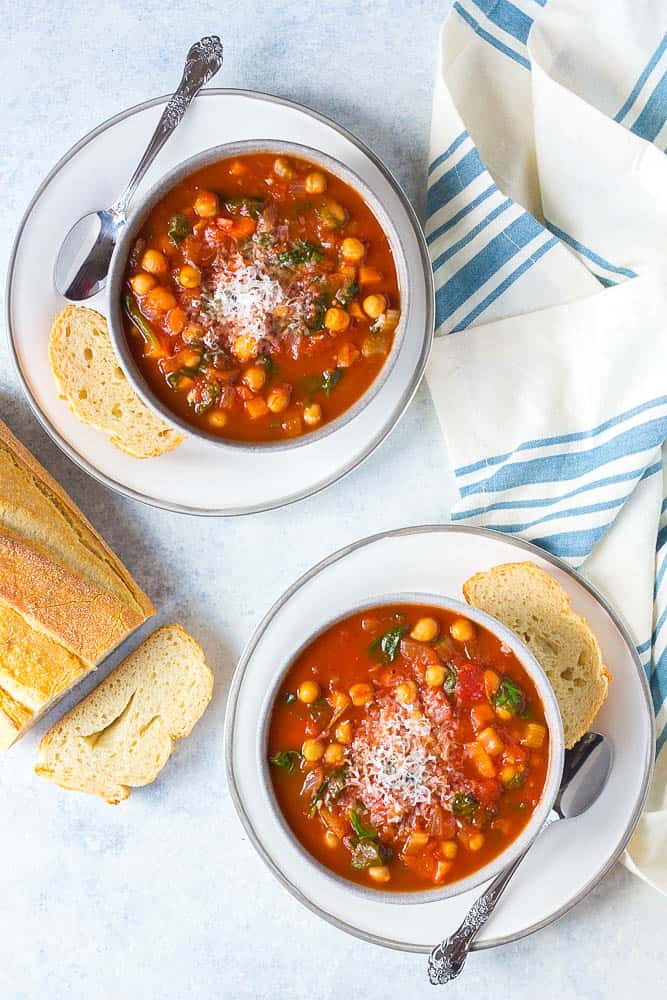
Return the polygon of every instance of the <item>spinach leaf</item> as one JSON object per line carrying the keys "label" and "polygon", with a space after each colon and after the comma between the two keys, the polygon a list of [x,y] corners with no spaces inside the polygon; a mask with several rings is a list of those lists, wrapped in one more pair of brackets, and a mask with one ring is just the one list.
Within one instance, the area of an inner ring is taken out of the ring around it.
{"label": "spinach leaf", "polygon": [[457,669],[451,661],[446,664],[448,673],[443,684],[443,689],[448,696],[452,695],[455,689],[457,678]]}
{"label": "spinach leaf", "polygon": [[275,372],[275,363],[270,355],[263,353],[257,357],[257,363],[261,364],[264,366],[267,379],[271,377]]}
{"label": "spinach leaf", "polygon": [[298,700],[296,696],[293,692],[289,692],[289,691],[284,694],[283,699],[284,704],[292,704]]}
{"label": "spinach leaf", "polygon": [[323,801],[326,795],[333,803],[339,798],[345,786],[346,780],[346,771],[344,767],[333,769],[330,773],[326,775],[316,791],[311,801],[309,813],[310,819],[316,815],[319,803]]}
{"label": "spinach leaf", "polygon": [[382,655],[386,662],[392,663],[397,657],[400,647],[401,638],[408,630],[408,626],[396,626],[386,632],[371,643],[369,647],[369,652],[374,652],[379,651]]}
{"label": "spinach leaf", "polygon": [[248,197],[245,196],[228,199],[225,203],[226,209],[232,214],[237,214],[258,220],[265,206],[265,202],[262,198]]}
{"label": "spinach leaf", "polygon": [[292,774],[303,757],[300,752],[291,748],[290,750],[280,751],[269,758],[271,764],[284,769],[290,774]]}
{"label": "spinach leaf", "polygon": [[349,817],[350,823],[357,837],[352,839],[363,838],[374,840],[379,839],[377,831],[371,827],[365,827],[360,817],[358,810],[354,808],[349,810]]}
{"label": "spinach leaf", "polygon": [[335,295],[336,300],[345,308],[359,293],[359,285],[354,281],[349,281],[340,288],[339,288]]}
{"label": "spinach leaf", "polygon": [[191,225],[189,220],[183,212],[177,212],[168,219],[167,228],[167,234],[170,241],[173,245],[178,246],[184,241],[191,231]]}
{"label": "spinach leaf", "polygon": [[202,414],[208,412],[215,404],[220,397],[220,387],[216,380],[212,379],[207,381],[202,385],[196,386],[190,391],[195,393],[191,400],[188,393],[188,401],[193,407],[196,414]]}
{"label": "spinach leaf", "polygon": [[479,804],[472,794],[468,792],[460,792],[455,794],[452,803],[452,810],[455,815],[462,817],[468,817],[473,815]]}
{"label": "spinach leaf", "polygon": [[325,698],[319,698],[308,706],[309,713],[314,722],[319,723],[322,721],[323,717],[332,713],[332,709],[328,702]]}
{"label": "spinach leaf", "polygon": [[504,708],[513,714],[521,714],[524,710],[526,706],[526,701],[525,696],[521,688],[513,681],[505,676],[502,680],[496,692],[494,700],[496,707]]}
{"label": "spinach leaf", "polygon": [[526,776],[524,771],[518,771],[507,783],[505,787],[508,789],[517,789],[522,787],[525,781]]}
{"label": "spinach leaf", "polygon": [[323,330],[324,321],[329,301],[329,296],[323,293],[318,296],[310,306],[306,318],[306,326],[310,334]]}
{"label": "spinach leaf", "polygon": [[158,337],[146,319],[144,318],[131,294],[127,293],[124,297],[124,305],[126,313],[133,324],[147,343],[154,348],[160,349],[161,345]]}
{"label": "spinach leaf", "polygon": [[327,370],[322,373],[321,386],[327,397],[330,397],[331,393],[343,376],[343,373],[341,369],[335,368],[337,369]]}
{"label": "spinach leaf", "polygon": [[177,388],[183,378],[194,378],[199,372],[199,368],[188,368],[184,367],[168,374],[166,378],[167,384],[172,388]]}
{"label": "spinach leaf", "polygon": [[366,839],[360,839],[353,847],[351,854],[351,867],[357,870],[360,870],[384,864],[385,859],[382,847],[378,841]]}
{"label": "spinach leaf", "polygon": [[310,263],[315,263],[323,259],[324,254],[320,248],[311,242],[303,240],[297,240],[289,250],[280,252],[277,255],[278,264],[283,267],[290,268]]}

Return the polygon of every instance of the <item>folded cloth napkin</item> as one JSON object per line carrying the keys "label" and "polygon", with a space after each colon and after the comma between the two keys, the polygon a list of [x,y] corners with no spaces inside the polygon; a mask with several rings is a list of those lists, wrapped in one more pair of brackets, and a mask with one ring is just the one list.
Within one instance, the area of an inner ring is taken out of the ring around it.
{"label": "folded cloth napkin", "polygon": [[626,853],[628,867],[667,894],[667,409],[667,18],[665,0],[604,0],[456,0],[442,31],[433,113],[426,230],[436,284],[437,337],[427,378],[461,492],[451,518],[524,536],[581,569],[624,615],[649,678],[657,724],[657,765],[648,805]]}

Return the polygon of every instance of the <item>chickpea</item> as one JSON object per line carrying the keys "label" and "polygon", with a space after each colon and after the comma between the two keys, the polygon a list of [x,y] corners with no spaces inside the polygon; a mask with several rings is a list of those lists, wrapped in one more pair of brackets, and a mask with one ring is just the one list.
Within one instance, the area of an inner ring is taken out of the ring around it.
{"label": "chickpea", "polygon": [[350,316],[344,309],[337,307],[328,308],[325,314],[324,321],[326,328],[333,332],[341,332],[347,329],[350,323]]}
{"label": "chickpea", "polygon": [[350,720],[346,720],[338,724],[335,730],[335,737],[338,742],[345,745],[349,745],[352,741],[352,723]]}
{"label": "chickpea", "polygon": [[168,289],[160,285],[158,285],[150,291],[146,297],[146,302],[150,309],[156,313],[165,313],[176,307],[177,303],[175,297]]}
{"label": "chickpea", "polygon": [[317,194],[322,193],[326,190],[327,184],[326,177],[320,171],[313,171],[306,176],[305,181],[305,189],[308,194]]}
{"label": "chickpea", "polygon": [[380,294],[374,294],[364,297],[362,305],[363,309],[367,316],[372,319],[376,319],[385,312],[386,306],[386,300],[384,295]]}
{"label": "chickpea", "polygon": [[202,340],[205,334],[204,328],[201,324],[194,322],[189,322],[181,333],[183,341],[187,344],[199,344]]}
{"label": "chickpea", "polygon": [[373,689],[369,683],[358,683],[351,686],[349,693],[353,706],[360,707],[366,705],[373,699]]}
{"label": "chickpea", "polygon": [[365,257],[366,249],[362,241],[355,237],[347,237],[342,241],[341,248],[341,253],[344,260],[350,263],[359,263]]}
{"label": "chickpea", "polygon": [[238,360],[244,363],[252,360],[257,356],[258,350],[257,343],[253,337],[243,334],[236,338],[233,344],[232,349]]}
{"label": "chickpea", "polygon": [[235,176],[240,176],[247,172],[247,167],[243,162],[238,160],[234,160],[230,166],[229,171],[230,175]]}
{"label": "chickpea", "polygon": [[294,176],[294,171],[286,157],[279,156],[275,160],[273,166],[273,170],[276,175],[282,179],[292,179]]}
{"label": "chickpea", "polygon": [[162,252],[155,249],[147,249],[143,255],[141,263],[142,269],[154,275],[165,275],[168,270],[168,264]]}
{"label": "chickpea", "polygon": [[477,832],[470,835],[467,845],[469,850],[476,852],[480,850],[483,846],[485,841],[485,836],[481,833]]}
{"label": "chickpea", "polygon": [[291,394],[291,390],[289,386],[284,385],[271,388],[267,396],[267,405],[270,411],[275,414],[283,412],[289,405]]}
{"label": "chickpea", "polygon": [[443,665],[432,665],[427,668],[425,674],[426,683],[430,686],[435,687],[442,687],[443,684],[447,675],[447,671]]}
{"label": "chickpea", "polygon": [[199,286],[201,282],[201,273],[198,267],[191,265],[184,265],[180,270],[178,278],[179,282],[183,287],[191,289]]}
{"label": "chickpea", "polygon": [[145,272],[139,272],[130,279],[130,285],[137,296],[145,296],[156,284],[156,278],[152,275]]}
{"label": "chickpea", "polygon": [[337,354],[337,367],[342,368],[347,368],[352,366],[360,357],[360,352],[356,346],[353,343],[349,342],[342,345]]}
{"label": "chickpea", "polygon": [[339,843],[339,839],[333,831],[327,830],[324,835],[324,842],[326,846],[332,849],[336,848]]}
{"label": "chickpea", "polygon": [[396,687],[395,693],[397,700],[403,704],[413,704],[417,696],[417,684],[413,681],[407,681],[400,684]]}
{"label": "chickpea", "polygon": [[300,417],[297,413],[288,417],[282,424],[282,429],[287,436],[296,436],[302,433],[302,422]]}
{"label": "chickpea", "polygon": [[321,696],[321,690],[319,684],[312,680],[306,680],[300,684],[297,690],[297,696],[298,700],[305,704],[312,704]]}
{"label": "chickpea", "polygon": [[188,368],[197,368],[201,361],[201,352],[197,350],[189,349],[181,352],[180,356],[182,360],[183,367]]}
{"label": "chickpea", "polygon": [[456,641],[463,642],[469,642],[475,636],[475,628],[472,622],[465,618],[458,618],[450,625],[450,634]]}
{"label": "chickpea", "polygon": [[320,404],[315,403],[305,407],[303,414],[303,418],[305,423],[310,426],[315,426],[322,420],[322,410]]}
{"label": "chickpea", "polygon": [[384,866],[372,866],[367,869],[369,877],[374,881],[378,883],[385,883],[389,881],[391,877],[388,867],[383,865]]}
{"label": "chickpea", "polygon": [[507,765],[502,767],[498,775],[499,779],[503,785],[507,785],[514,779],[518,772],[515,766]]}
{"label": "chickpea", "polygon": [[226,413],[219,409],[215,409],[214,411],[208,414],[207,420],[210,426],[217,430],[224,428],[227,423],[228,418]]}
{"label": "chickpea", "polygon": [[262,365],[257,365],[249,367],[244,373],[243,381],[246,386],[254,392],[258,392],[262,389],[266,382],[266,368]]}
{"label": "chickpea", "polygon": [[345,758],[345,748],[341,743],[333,742],[326,747],[324,754],[324,760],[326,764],[333,765],[339,765],[343,763]]}
{"label": "chickpea", "polygon": [[435,640],[439,632],[439,626],[437,620],[431,617],[424,617],[417,621],[410,634],[411,638],[418,641],[427,643]]}
{"label": "chickpea", "polygon": [[217,215],[219,210],[219,203],[217,194],[208,190],[203,190],[198,193],[193,206],[196,214],[201,218],[211,218]]}
{"label": "chickpea", "polygon": [[257,396],[245,401],[245,409],[251,419],[257,419],[266,415],[269,411],[265,401],[261,396]]}
{"label": "chickpea", "polygon": [[448,860],[452,860],[456,857],[458,850],[458,845],[456,841],[452,840],[443,840],[440,844],[440,851],[443,857]]}
{"label": "chickpea", "polygon": [[302,755],[307,762],[312,763],[320,761],[324,753],[324,742],[320,739],[309,739],[304,741],[302,748]]}

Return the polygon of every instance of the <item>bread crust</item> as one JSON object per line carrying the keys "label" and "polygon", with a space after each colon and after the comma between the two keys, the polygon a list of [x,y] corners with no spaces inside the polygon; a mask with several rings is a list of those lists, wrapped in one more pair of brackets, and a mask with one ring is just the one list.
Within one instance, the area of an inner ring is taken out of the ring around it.
{"label": "bread crust", "polygon": [[61,487],[0,420],[0,749],[5,749],[156,610],[134,579]]}

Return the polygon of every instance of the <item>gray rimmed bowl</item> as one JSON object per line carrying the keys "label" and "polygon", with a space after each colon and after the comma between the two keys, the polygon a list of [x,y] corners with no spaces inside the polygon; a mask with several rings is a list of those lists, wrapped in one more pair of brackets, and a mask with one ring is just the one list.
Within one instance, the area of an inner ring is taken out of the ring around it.
{"label": "gray rimmed bowl", "polygon": [[[359,604],[339,609],[334,616],[309,633],[287,661],[278,665],[274,682],[267,691],[261,710],[257,741],[257,762],[258,778],[274,816],[300,855],[304,863],[337,885],[362,898],[393,904],[432,902],[458,896],[475,888],[494,877],[517,858],[537,837],[552,809],[562,778],[565,750],[562,720],[556,698],[547,676],[528,648],[511,630],[488,614],[457,600],[434,594],[407,592],[390,594],[383,594]],[[529,821],[519,836],[493,860],[468,876],[437,889],[409,892],[377,889],[371,886],[367,887],[341,877],[319,862],[298,840],[285,819],[274,794],[268,761],[268,733],[272,709],[286,674],[291,666],[307,646],[326,630],[352,614],[379,606],[395,606],[402,604],[423,604],[462,615],[489,631],[509,647],[533,682],[543,705],[549,733],[549,759],[546,779],[541,798]]]}
{"label": "gray rimmed bowl", "polygon": [[[410,301],[410,292],[405,250],[397,230],[379,198],[367,183],[345,164],[330,155],[307,146],[282,140],[254,139],[227,143],[212,147],[189,158],[168,172],[144,195],[135,200],[130,219],[121,232],[112,256],[106,287],[110,336],[121,366],[132,387],[146,404],[168,423],[189,435],[209,442],[219,447],[239,449],[252,452],[288,450],[316,442],[335,432],[355,418],[380,391],[392,371],[405,335]],[[340,179],[358,192],[372,211],[389,241],[396,269],[401,303],[401,316],[395,332],[391,350],[375,380],[355,403],[336,418],[315,431],[282,441],[251,442],[223,437],[195,426],[180,418],[153,392],[136,363],[128,344],[123,319],[122,295],[125,270],[136,237],[152,208],[177,184],[203,167],[235,156],[262,152],[298,157],[322,168]]]}

